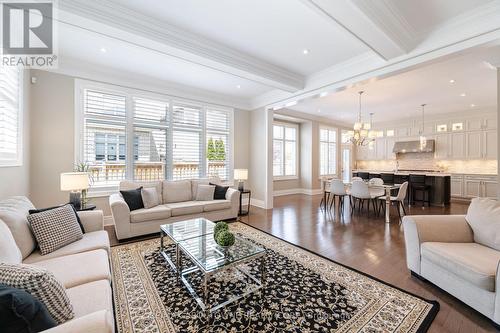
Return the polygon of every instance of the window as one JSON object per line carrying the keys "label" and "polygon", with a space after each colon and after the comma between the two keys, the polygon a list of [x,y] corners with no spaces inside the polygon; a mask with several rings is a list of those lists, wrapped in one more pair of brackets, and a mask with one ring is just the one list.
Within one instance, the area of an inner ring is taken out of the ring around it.
{"label": "window", "polygon": [[22,108],[21,104],[22,86],[22,72],[16,68],[12,68],[7,66],[0,67],[0,166],[17,166],[22,165]]}
{"label": "window", "polygon": [[224,108],[170,99],[168,96],[158,95],[145,97],[129,89],[108,90],[108,87],[96,89],[93,84],[79,84],[82,97],[82,111],[78,117],[81,121],[81,133],[77,134],[80,154],[76,160],[89,164],[93,176],[94,186],[103,189],[116,187],[121,180],[128,179],[140,181],[150,181],[166,179],[187,179],[205,177],[218,177],[224,182],[232,179],[232,110]]}
{"label": "window", "polygon": [[275,123],[273,127],[273,175],[276,179],[297,178],[297,166],[298,162],[297,155],[297,146],[298,126],[290,124]]}
{"label": "window", "polygon": [[320,176],[331,175],[336,175],[337,155],[337,130],[329,128],[320,128]]}

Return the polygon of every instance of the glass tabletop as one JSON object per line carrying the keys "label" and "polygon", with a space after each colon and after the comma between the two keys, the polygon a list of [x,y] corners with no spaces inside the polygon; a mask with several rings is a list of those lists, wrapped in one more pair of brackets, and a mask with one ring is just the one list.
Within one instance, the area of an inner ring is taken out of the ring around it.
{"label": "glass tabletop", "polygon": [[213,234],[215,223],[211,221],[204,218],[197,218],[195,219],[177,222],[174,223],[161,225],[161,230],[176,242],[209,234]]}
{"label": "glass tabletop", "polygon": [[214,271],[237,262],[259,256],[265,253],[265,249],[253,243],[238,236],[235,236],[235,244],[227,249],[225,251],[223,248],[216,244],[213,235],[204,235],[199,237],[186,240],[179,242],[179,246],[194,260],[199,267],[206,272]]}

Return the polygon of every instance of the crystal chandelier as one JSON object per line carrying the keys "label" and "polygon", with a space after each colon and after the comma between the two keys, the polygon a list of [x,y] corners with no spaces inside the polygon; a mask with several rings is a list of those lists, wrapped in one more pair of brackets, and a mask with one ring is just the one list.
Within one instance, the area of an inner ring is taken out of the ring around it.
{"label": "crystal chandelier", "polygon": [[[353,130],[349,132],[351,136],[350,140],[354,145],[361,146],[371,145],[372,147],[376,136],[376,134],[372,129],[372,123],[362,123],[361,102],[361,98],[364,91],[359,91],[359,108],[358,121],[354,123]],[[371,119],[373,115],[372,112],[370,115]]]}
{"label": "crystal chandelier", "polygon": [[426,148],[427,144],[427,140],[424,134],[425,127],[424,122],[424,115],[426,103],[421,105],[422,109],[422,128],[419,134],[420,148],[420,150],[424,150]]}

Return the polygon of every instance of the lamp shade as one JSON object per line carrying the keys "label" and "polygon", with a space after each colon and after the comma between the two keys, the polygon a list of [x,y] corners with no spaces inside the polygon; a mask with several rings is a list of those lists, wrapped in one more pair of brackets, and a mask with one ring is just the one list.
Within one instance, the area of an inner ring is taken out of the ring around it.
{"label": "lamp shade", "polygon": [[62,191],[77,191],[89,188],[89,177],[88,173],[84,172],[71,172],[67,173],[62,173],[60,176],[60,186]]}
{"label": "lamp shade", "polygon": [[237,180],[247,180],[248,178],[248,170],[246,169],[235,169],[234,172],[234,178]]}

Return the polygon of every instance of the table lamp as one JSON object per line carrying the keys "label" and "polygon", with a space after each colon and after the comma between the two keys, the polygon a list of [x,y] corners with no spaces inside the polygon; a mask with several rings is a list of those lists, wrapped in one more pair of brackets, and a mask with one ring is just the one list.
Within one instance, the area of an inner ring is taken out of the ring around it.
{"label": "table lamp", "polygon": [[247,180],[248,178],[248,170],[246,169],[235,169],[234,172],[234,177],[237,181],[238,179],[238,189],[239,191],[243,191],[244,189],[244,180]]}
{"label": "table lamp", "polygon": [[88,173],[84,172],[70,172],[68,173],[62,173],[60,176],[60,183],[61,191],[70,191],[70,197],[69,202],[74,205],[74,207],[78,209],[81,208],[81,191],[89,188],[89,177]]}

